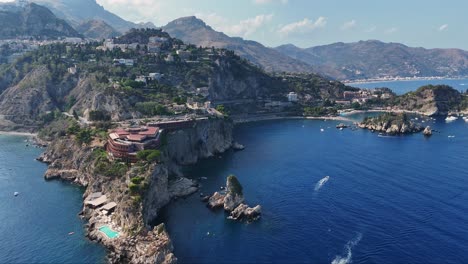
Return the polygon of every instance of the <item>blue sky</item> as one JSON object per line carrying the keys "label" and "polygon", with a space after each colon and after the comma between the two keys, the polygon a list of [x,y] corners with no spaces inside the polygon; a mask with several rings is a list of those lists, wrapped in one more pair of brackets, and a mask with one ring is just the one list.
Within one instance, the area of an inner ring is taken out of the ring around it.
{"label": "blue sky", "polygon": [[258,41],[268,46],[275,46],[287,43],[292,43],[301,47],[306,47],[337,42],[351,42],[361,40],[376,39],[388,42],[399,42],[412,46],[468,49],[468,1],[458,0],[449,0],[443,1],[437,0],[353,0],[238,0],[234,1],[216,0],[96,0],[107,9],[127,19],[134,21],[150,21],[159,26],[181,16],[194,15],[201,18],[215,29],[226,33],[231,36],[237,36]]}
{"label": "blue sky", "polygon": [[96,0],[108,10],[128,20],[137,22],[150,21],[160,26],[172,20],[183,16],[196,15],[217,30],[222,31],[231,36],[237,36],[258,41],[268,46],[274,46],[289,43],[302,47],[307,47],[338,42],[352,42],[360,40],[376,39],[388,42],[400,42],[410,46],[433,48],[460,48],[468,50],[468,1],[463,0],[345,0]]}

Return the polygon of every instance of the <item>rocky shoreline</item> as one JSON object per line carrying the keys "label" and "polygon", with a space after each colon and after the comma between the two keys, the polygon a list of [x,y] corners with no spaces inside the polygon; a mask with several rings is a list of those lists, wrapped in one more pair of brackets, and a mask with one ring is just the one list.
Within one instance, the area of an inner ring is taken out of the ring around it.
{"label": "rocky shoreline", "polygon": [[384,133],[390,135],[395,135],[417,133],[423,131],[424,129],[421,125],[414,122],[410,120],[408,116],[404,113],[400,114],[390,113],[386,113],[375,117],[369,118],[365,118],[364,121],[358,124],[359,128],[367,129],[373,131]]}
{"label": "rocky shoreline", "polygon": [[[167,145],[163,152],[161,162],[142,165],[131,166],[123,176],[103,175],[96,173],[96,153],[103,148],[103,144],[79,145],[73,138],[66,136],[50,142],[46,150],[37,160],[49,165],[44,177],[49,180],[56,179],[64,180],[82,186],[86,188],[83,198],[85,203],[79,215],[88,221],[85,227],[87,237],[91,240],[101,243],[108,249],[107,259],[111,263],[176,263],[178,259],[174,256],[171,239],[163,224],[154,227],[150,226],[157,218],[160,209],[174,199],[192,194],[198,190],[197,182],[183,177],[178,166],[196,163],[200,159],[210,157],[223,152],[231,148],[233,143],[232,133],[233,123],[222,119],[213,119],[198,122],[193,128],[185,129],[172,132],[167,135]],[[134,177],[142,181],[142,188],[137,196],[129,188]],[[92,206],[100,199],[104,199],[106,203],[113,204],[115,208],[110,211],[102,209],[106,206]],[[111,238],[100,228],[108,228],[117,235]]]}
{"label": "rocky shoreline", "polygon": [[237,220],[245,220],[249,222],[255,221],[259,219],[261,215],[261,206],[259,205],[251,208],[246,204],[244,203],[245,199],[243,194],[241,185],[235,176],[231,175],[227,177],[225,191],[224,193],[216,192],[210,197],[206,197],[201,200],[207,202],[207,206],[212,209],[222,208],[229,213],[228,219]]}

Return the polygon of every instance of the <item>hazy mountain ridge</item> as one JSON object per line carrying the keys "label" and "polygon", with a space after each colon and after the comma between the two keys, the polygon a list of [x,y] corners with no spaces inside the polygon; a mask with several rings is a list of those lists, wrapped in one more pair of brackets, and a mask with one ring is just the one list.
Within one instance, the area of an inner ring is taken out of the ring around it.
{"label": "hazy mountain ridge", "polygon": [[277,47],[275,49],[284,54],[323,69],[322,73],[333,76],[341,80],[351,79],[363,79],[393,77],[407,77],[444,76],[451,77],[468,75],[468,52],[460,49],[430,49],[409,47],[403,44],[397,43],[386,43],[375,40],[370,40],[351,43],[338,43],[302,49],[290,44]]}
{"label": "hazy mountain ridge", "polygon": [[121,34],[112,27],[103,21],[101,20],[90,20],[85,22],[84,22],[77,26],[76,25],[76,30],[80,33],[82,34],[86,37],[96,39],[106,39],[116,37],[120,35]]}
{"label": "hazy mountain ridge", "polygon": [[132,28],[148,27],[153,24],[137,24],[126,20],[108,11],[102,6],[97,3],[96,0],[32,0],[32,1],[47,7],[59,17],[70,22],[71,25],[76,27],[84,22],[91,20],[101,20],[114,28],[120,32],[123,33]]}
{"label": "hazy mountain ridge", "polygon": [[44,37],[48,38],[67,37],[74,37],[79,36],[79,33],[74,30],[66,21],[57,18],[50,10],[45,7],[32,3],[27,4],[23,6],[22,6],[9,3],[0,5],[0,38],[4,39],[20,37]]}
{"label": "hazy mountain ridge", "polygon": [[223,48],[235,51],[240,56],[249,60],[253,63],[263,68],[267,71],[282,72],[314,72],[313,67],[303,62],[291,58],[282,54],[255,41],[245,40],[239,37],[230,37],[221,32],[217,32],[201,20],[193,16],[176,19],[162,28],[172,36],[178,38],[184,41],[198,46],[209,47]]}

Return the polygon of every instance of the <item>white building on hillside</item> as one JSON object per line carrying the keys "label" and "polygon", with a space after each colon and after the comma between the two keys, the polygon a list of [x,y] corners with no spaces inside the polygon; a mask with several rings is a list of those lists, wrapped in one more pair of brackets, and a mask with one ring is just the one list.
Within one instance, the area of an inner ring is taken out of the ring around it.
{"label": "white building on hillside", "polygon": [[297,93],[293,92],[290,92],[287,97],[288,97],[288,101],[291,102],[296,102],[298,101],[298,97]]}

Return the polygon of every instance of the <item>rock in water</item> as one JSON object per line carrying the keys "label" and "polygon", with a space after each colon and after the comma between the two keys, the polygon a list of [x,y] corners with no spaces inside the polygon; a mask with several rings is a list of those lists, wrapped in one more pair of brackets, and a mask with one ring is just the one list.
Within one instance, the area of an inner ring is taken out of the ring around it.
{"label": "rock in water", "polygon": [[423,132],[424,136],[428,137],[432,136],[432,130],[430,126],[427,126],[424,130]]}
{"label": "rock in water", "polygon": [[260,217],[261,213],[261,207],[260,205],[254,206],[256,207],[251,208],[247,205],[242,203],[237,207],[230,213],[229,219],[238,220],[246,219],[249,222],[257,220]]}
{"label": "rock in water", "polygon": [[232,144],[232,148],[235,150],[244,150],[245,148],[245,146],[237,142],[235,142]]}
{"label": "rock in water", "polygon": [[229,212],[234,210],[237,207],[244,201],[244,197],[242,191],[242,187],[240,183],[235,176],[231,175],[227,178],[226,186],[227,192],[225,199],[224,197],[224,209]]}
{"label": "rock in water", "polygon": [[225,198],[225,195],[220,194],[219,192],[215,192],[208,200],[208,206],[213,209],[221,207],[223,207]]}
{"label": "rock in water", "polygon": [[227,211],[232,211],[237,207],[244,202],[244,198],[243,195],[241,195],[234,193],[228,192],[224,199],[224,209]]}

